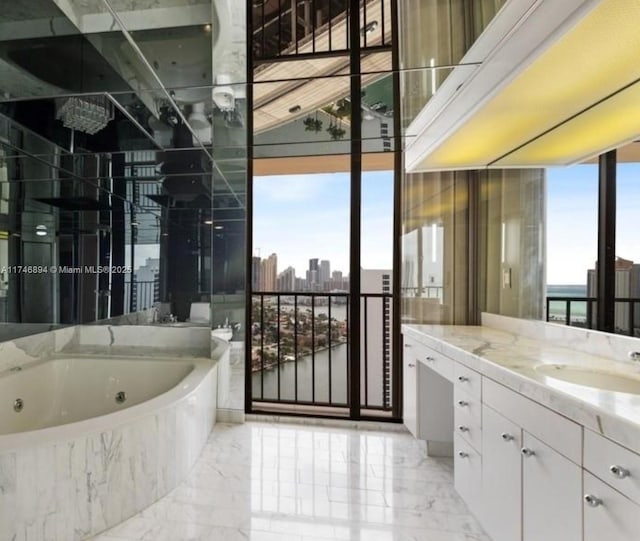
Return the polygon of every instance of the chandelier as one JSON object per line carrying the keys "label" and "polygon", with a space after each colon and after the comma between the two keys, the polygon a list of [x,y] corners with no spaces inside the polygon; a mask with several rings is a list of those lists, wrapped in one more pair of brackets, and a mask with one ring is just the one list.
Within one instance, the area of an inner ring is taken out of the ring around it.
{"label": "chandelier", "polygon": [[56,118],[62,121],[65,127],[93,135],[104,128],[114,117],[114,108],[112,102],[106,96],[84,96],[58,99],[56,104],[57,108]]}

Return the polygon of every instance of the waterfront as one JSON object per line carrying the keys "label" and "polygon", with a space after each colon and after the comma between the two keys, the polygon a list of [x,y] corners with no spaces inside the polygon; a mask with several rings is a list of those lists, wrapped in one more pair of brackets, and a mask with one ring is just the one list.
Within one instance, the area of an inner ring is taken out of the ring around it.
{"label": "waterfront", "polygon": [[[297,362],[285,362],[280,365],[280,369],[274,368],[267,370],[253,372],[252,380],[253,394],[254,399],[261,397],[265,399],[296,400],[296,379],[298,388],[297,401],[308,401],[329,402],[329,366],[331,366],[331,402],[346,403],[347,393],[347,344],[341,344],[331,348],[316,352],[312,359],[312,355],[301,356]],[[278,383],[280,387],[280,395],[278,398]],[[315,387],[315,396],[312,395]]]}

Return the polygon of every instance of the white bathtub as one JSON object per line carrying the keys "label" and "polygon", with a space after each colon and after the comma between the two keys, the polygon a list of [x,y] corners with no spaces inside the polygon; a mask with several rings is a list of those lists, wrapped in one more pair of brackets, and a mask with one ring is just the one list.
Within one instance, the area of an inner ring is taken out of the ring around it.
{"label": "white bathtub", "polygon": [[[215,363],[207,359],[163,359],[71,357],[42,362],[15,372],[5,372],[0,375],[0,539],[27,539],[31,541],[68,541],[84,539],[118,523],[143,509],[171,490],[184,478],[202,450],[215,420],[217,373]],[[117,394],[126,393],[124,403],[116,401]],[[22,402],[22,411],[14,407]]]}

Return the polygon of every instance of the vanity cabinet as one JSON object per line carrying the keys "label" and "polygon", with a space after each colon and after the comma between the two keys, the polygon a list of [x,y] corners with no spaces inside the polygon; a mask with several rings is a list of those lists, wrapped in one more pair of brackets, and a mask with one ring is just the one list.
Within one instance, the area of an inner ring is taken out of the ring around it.
{"label": "vanity cabinet", "polygon": [[584,491],[585,495],[583,499],[584,527],[584,541],[629,541],[637,539],[640,534],[640,506],[635,503],[622,494],[591,474],[585,471],[584,476]]}
{"label": "vanity cabinet", "polygon": [[403,422],[405,426],[414,437],[420,438],[418,427],[418,378],[417,361],[414,354],[414,350],[418,345],[414,342],[410,341],[405,338],[404,344],[403,367]]}
{"label": "vanity cabinet", "polygon": [[[406,372],[409,397],[405,404],[405,423],[413,426],[418,436],[428,440],[436,434],[439,442],[448,435],[453,438],[454,482],[457,491],[493,541],[634,541],[640,537],[640,455],[589,429],[537,401],[533,392],[530,398],[483,374],[483,359],[470,358],[469,363],[457,362],[438,351],[445,349],[436,343],[437,352],[416,338],[410,357],[405,353]],[[554,393],[550,387],[543,393]]]}
{"label": "vanity cabinet", "polygon": [[453,449],[453,437],[451,429],[454,423],[453,402],[453,388],[452,384],[454,363],[451,359],[405,336],[404,341],[403,376],[403,421],[406,427],[414,436],[427,441],[427,451],[430,456],[451,456]]}
{"label": "vanity cabinet", "polygon": [[493,541],[514,541],[522,538],[522,507],[521,503],[522,493],[522,461],[521,456],[522,436],[520,427],[487,406],[483,406],[482,411],[483,426],[482,441],[483,462],[482,467],[482,478],[483,496],[478,515],[482,517],[483,526]]}
{"label": "vanity cabinet", "polygon": [[633,452],[604,437],[589,430],[585,430],[584,445],[584,492],[583,503],[584,525],[584,541],[626,541],[638,538],[640,530],[640,455]]}
{"label": "vanity cabinet", "polygon": [[582,472],[581,468],[541,441],[523,431],[522,448],[522,513],[523,541],[582,541],[582,536]]}

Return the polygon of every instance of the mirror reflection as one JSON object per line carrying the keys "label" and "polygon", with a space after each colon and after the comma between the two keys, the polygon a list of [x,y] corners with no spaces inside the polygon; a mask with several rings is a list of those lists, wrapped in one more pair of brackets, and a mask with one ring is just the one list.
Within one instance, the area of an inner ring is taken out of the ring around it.
{"label": "mirror reflection", "polygon": [[181,326],[227,326],[233,329],[233,340],[242,340],[244,315],[245,200],[246,166],[245,16],[243,3],[175,0],[133,2],[126,0],[67,2],[32,0],[16,3],[2,0],[0,12],[0,323],[0,339],[14,338],[60,326],[101,321]]}

